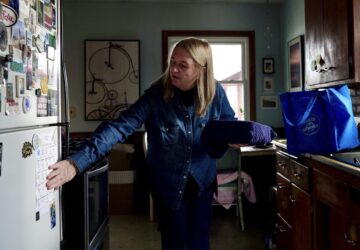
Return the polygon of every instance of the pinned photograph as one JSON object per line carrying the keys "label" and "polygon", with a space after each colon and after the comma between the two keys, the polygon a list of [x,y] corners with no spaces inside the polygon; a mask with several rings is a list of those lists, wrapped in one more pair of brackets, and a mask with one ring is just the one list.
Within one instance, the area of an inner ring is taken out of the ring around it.
{"label": "pinned photograph", "polygon": [[26,87],[25,81],[25,77],[23,76],[17,75],[16,78],[16,95],[17,97],[21,97],[24,96]]}
{"label": "pinned photograph", "polygon": [[50,206],[50,215],[51,229],[53,229],[56,225],[56,215],[55,202],[53,202]]}

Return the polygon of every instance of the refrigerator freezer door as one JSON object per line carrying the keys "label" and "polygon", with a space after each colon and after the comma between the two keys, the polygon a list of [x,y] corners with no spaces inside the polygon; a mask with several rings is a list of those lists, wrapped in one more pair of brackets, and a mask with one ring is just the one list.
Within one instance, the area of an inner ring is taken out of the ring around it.
{"label": "refrigerator freezer door", "polygon": [[59,135],[60,129],[56,127],[47,127],[45,128],[27,130],[4,134],[0,134],[0,157],[1,172],[0,179],[0,249],[12,250],[25,249],[48,250],[59,250],[61,238],[61,219],[59,197],[59,191],[55,190],[48,191],[45,186],[46,178],[49,171],[48,165],[56,162],[59,158]]}

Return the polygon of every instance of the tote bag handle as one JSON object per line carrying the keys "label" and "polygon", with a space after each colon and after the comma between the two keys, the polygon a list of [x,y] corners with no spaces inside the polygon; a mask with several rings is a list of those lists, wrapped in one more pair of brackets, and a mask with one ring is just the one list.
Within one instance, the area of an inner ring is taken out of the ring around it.
{"label": "tote bag handle", "polygon": [[[289,112],[289,108],[288,101],[283,102],[284,111],[283,114],[285,120],[288,125],[293,126],[298,126],[298,125],[303,123],[308,117],[311,111],[315,104],[319,94],[318,91],[314,91],[315,94],[310,101],[309,101],[304,113],[301,118],[297,122],[293,122],[289,119],[287,115]],[[288,95],[287,96],[288,98]]]}

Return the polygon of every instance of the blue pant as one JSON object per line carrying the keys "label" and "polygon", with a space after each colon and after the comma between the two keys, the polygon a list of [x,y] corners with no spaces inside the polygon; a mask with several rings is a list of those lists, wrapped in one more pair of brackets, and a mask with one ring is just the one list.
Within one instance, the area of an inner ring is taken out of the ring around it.
{"label": "blue pant", "polygon": [[162,246],[162,250],[210,250],[210,235],[212,211],[211,205],[213,194],[213,188],[207,188],[200,196],[196,194],[189,196],[184,199],[179,210],[171,210],[160,205],[159,210],[159,223],[161,234]]}

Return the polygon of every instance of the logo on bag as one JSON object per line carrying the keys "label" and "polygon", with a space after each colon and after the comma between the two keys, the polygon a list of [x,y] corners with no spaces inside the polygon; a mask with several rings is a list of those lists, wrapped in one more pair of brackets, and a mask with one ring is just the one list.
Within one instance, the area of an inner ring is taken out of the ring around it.
{"label": "logo on bag", "polygon": [[316,115],[312,114],[310,114],[308,118],[304,121],[304,123],[300,125],[300,130],[301,130],[303,134],[309,135],[313,135],[317,133],[319,131],[320,127],[320,120]]}

